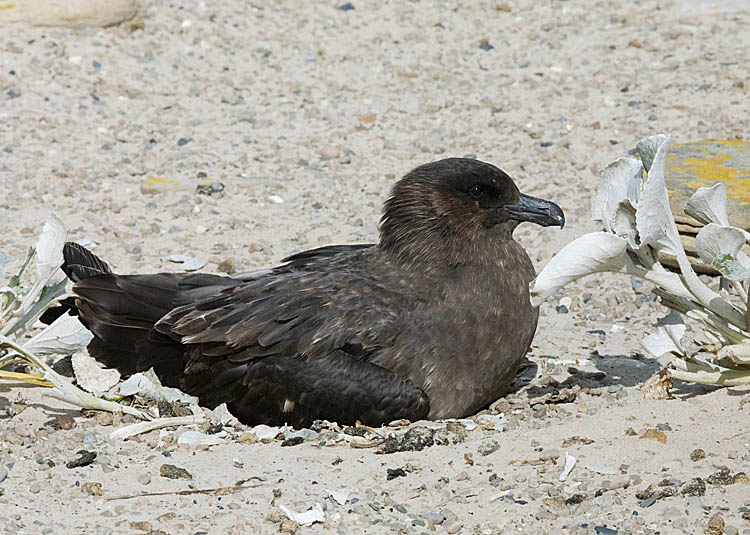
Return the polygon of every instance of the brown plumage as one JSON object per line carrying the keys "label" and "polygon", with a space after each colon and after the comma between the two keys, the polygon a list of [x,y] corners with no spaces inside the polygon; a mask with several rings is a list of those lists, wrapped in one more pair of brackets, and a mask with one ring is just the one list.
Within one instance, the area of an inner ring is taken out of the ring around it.
{"label": "brown plumage", "polygon": [[472,159],[448,159],[420,166],[396,183],[385,205],[378,244],[329,246],[293,255],[277,268],[237,278],[199,274],[115,275],[104,262],[78,244],[66,243],[64,271],[73,281],[80,318],[95,336],[88,350],[96,358],[128,375],[152,367],[163,382],[198,396],[201,404],[211,408],[225,401],[232,413],[244,423],[308,425],[316,419],[377,424],[397,419],[461,417],[481,409],[505,393],[535,333],[538,313],[529,302],[528,285],[534,276],[533,264],[511,234],[521,220],[545,225],[564,225],[563,211],[553,203],[520,194],[511,178],[498,168]]}

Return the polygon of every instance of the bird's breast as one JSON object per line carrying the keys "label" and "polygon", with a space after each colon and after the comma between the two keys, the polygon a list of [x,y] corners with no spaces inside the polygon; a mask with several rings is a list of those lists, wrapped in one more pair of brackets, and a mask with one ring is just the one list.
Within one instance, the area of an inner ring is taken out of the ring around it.
{"label": "bird's breast", "polygon": [[422,385],[430,399],[430,418],[456,417],[476,412],[505,393],[530,345],[537,325],[538,309],[530,304],[528,286],[535,275],[532,262],[520,246],[515,250],[497,258],[494,262],[481,266],[466,266],[444,291],[439,313],[425,333],[426,339],[423,347],[431,348],[431,354],[422,359],[425,365],[421,372]]}

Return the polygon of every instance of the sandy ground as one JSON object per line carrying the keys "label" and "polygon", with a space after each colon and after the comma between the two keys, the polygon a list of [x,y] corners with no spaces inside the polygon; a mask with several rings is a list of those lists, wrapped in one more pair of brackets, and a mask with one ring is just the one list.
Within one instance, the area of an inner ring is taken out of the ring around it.
{"label": "sandy ground", "polygon": [[[96,252],[122,272],[180,269],[166,257],[185,253],[206,262],[208,271],[231,265],[238,271],[266,266],[295,251],[331,243],[373,241],[382,202],[394,180],[416,165],[442,157],[472,155],[504,167],[525,192],[557,201],[569,219],[564,231],[523,226],[516,233],[539,267],[572,237],[595,228],[587,214],[600,169],[650,133],[671,131],[678,141],[743,136],[750,132],[748,61],[750,15],[744,2],[586,0],[491,2],[353,2],[353,11],[318,2],[226,2],[212,5],[190,0],[183,3],[148,2],[137,22],[106,29],[1,28],[0,37],[0,181],[1,251],[21,257],[52,210],[70,227],[70,238],[97,242]],[[0,528],[10,533],[275,533],[297,527],[281,520],[279,504],[300,512],[321,503],[326,519],[297,533],[552,533],[750,533],[750,488],[739,472],[750,472],[749,389],[711,389],[680,385],[673,401],[644,400],[639,387],[660,365],[641,353],[639,342],[665,311],[627,278],[605,277],[585,281],[544,304],[527,374],[537,376],[495,407],[509,420],[505,431],[461,425],[436,431],[440,444],[415,452],[384,453],[350,447],[334,427],[298,446],[253,443],[241,429],[228,429],[221,445],[197,449],[175,443],[182,429],[126,441],[111,441],[112,418],[88,417],[29,388],[0,386]],[[223,182],[224,197],[195,194],[195,183]],[[66,468],[82,448],[99,454],[89,467]],[[193,480],[161,477],[164,463],[187,469]],[[231,486],[246,479],[245,489],[184,495],[175,492]],[[566,451],[579,461],[565,482],[558,481]],[[149,194],[150,176],[178,182]],[[326,489],[351,492],[344,506],[329,498]],[[570,313],[556,313],[557,298],[571,297]],[[646,487],[663,482],[661,494],[676,494],[655,499]],[[387,479],[388,469],[402,469],[405,476]]]}

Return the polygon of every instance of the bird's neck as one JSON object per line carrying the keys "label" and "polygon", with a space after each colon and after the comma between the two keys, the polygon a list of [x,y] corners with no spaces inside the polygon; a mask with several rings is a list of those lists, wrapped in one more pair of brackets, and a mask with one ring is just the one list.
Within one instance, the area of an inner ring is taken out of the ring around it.
{"label": "bird's neck", "polygon": [[379,248],[393,261],[405,270],[432,271],[471,265],[476,266],[494,265],[500,257],[527,256],[522,248],[512,237],[512,228],[467,228],[457,229],[436,224],[388,225],[387,220],[381,227]]}

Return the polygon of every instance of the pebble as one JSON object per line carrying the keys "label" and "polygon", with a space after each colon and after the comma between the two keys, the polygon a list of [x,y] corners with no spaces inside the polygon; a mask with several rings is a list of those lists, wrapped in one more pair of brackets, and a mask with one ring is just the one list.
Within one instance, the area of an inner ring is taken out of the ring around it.
{"label": "pebble", "polygon": [[339,157],[340,153],[340,149],[333,146],[328,145],[320,148],[320,155],[327,159],[335,159]]}
{"label": "pebble", "polygon": [[560,456],[560,451],[556,449],[544,449],[539,454],[539,460],[544,461],[557,460]]}
{"label": "pebble", "polygon": [[67,463],[66,466],[70,469],[87,466],[93,463],[97,456],[97,453],[85,450],[80,450],[76,453],[79,457]]}
{"label": "pebble", "polygon": [[143,474],[141,474],[137,479],[139,483],[143,485],[147,485],[150,484],[151,480],[151,475],[147,473]]}
{"label": "pebble", "polygon": [[705,535],[720,535],[724,534],[725,522],[721,514],[717,513],[710,519],[704,531]]}
{"label": "pebble", "polygon": [[225,185],[221,182],[215,182],[200,184],[196,187],[196,193],[209,196],[214,195],[222,194],[225,189]]}
{"label": "pebble", "polygon": [[32,494],[36,494],[40,492],[41,488],[41,487],[39,483],[35,483],[30,486],[29,490]]}
{"label": "pebble", "polygon": [[4,467],[0,467],[0,483],[1,483],[5,480],[8,475],[8,471],[7,468]]}
{"label": "pebble", "polygon": [[442,514],[434,512],[428,512],[421,516],[426,520],[432,521],[433,524],[437,525],[441,525],[445,520],[445,516]]}
{"label": "pebble", "polygon": [[163,464],[160,468],[160,476],[171,479],[193,479],[193,477],[186,469],[169,464]]}

